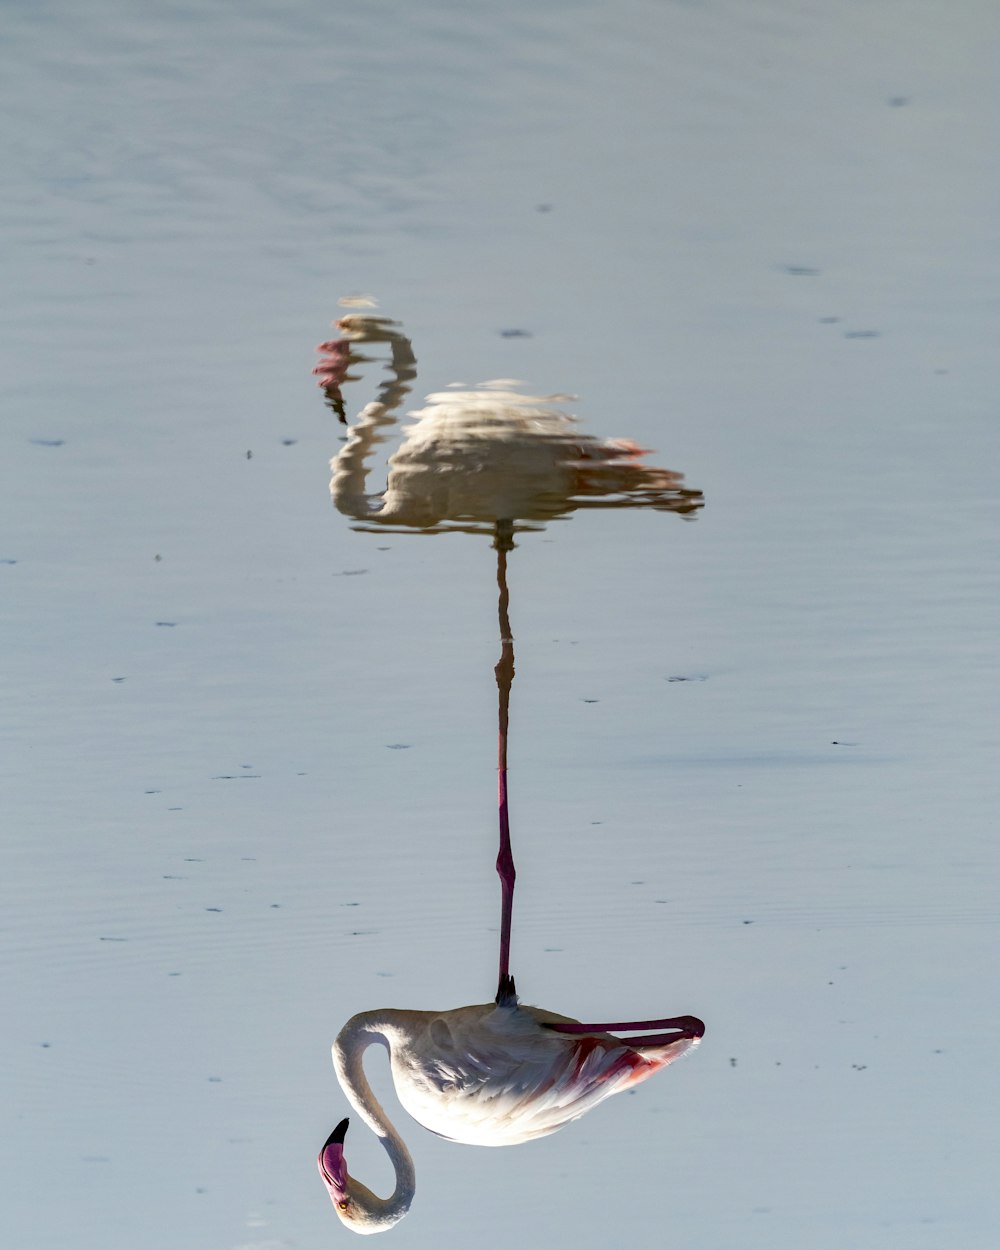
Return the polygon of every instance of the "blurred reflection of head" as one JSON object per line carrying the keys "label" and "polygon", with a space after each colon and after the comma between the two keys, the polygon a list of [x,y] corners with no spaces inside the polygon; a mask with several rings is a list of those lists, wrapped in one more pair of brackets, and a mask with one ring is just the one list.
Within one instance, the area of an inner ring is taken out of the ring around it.
{"label": "blurred reflection of head", "polygon": [[356,350],[359,344],[387,343],[391,346],[390,375],[375,400],[364,407],[351,427],[346,444],[331,462],[333,502],[339,511],[364,524],[355,528],[395,527],[432,532],[451,531],[493,533],[498,522],[516,523],[516,529],[533,529],[583,508],[650,508],[692,518],[703,505],[702,492],[682,487],[683,474],[642,463],[648,452],[628,439],[596,439],[580,432],[576,418],[557,405],[573,399],[567,395],[533,396],[522,392],[515,381],[492,381],[473,389],[453,389],[429,395],[423,408],[411,412],[400,446],[389,456],[387,487],[382,493],[368,493],[367,482],[373,452],[392,435],[398,409],[416,376],[416,363],[409,340],[386,318],[350,314],[336,323],[344,337],[320,345],[321,360],[315,371],[332,409],[345,421],[341,383],[356,379],[348,370],[371,359]]}

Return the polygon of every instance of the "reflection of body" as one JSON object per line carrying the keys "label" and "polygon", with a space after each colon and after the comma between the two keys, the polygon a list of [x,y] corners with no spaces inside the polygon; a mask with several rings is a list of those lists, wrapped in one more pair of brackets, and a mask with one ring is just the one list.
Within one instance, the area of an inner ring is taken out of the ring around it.
{"label": "reflection of body", "polygon": [[701,492],[684,488],[680,472],[643,465],[644,450],[628,439],[597,439],[581,433],[575,418],[554,405],[568,396],[526,396],[508,382],[489,383],[475,390],[452,390],[429,395],[425,407],[410,414],[415,423],[406,427],[401,445],[390,457],[387,488],[380,496],[367,493],[368,461],[396,423],[395,412],[416,372],[410,342],[386,320],[353,315],[337,322],[346,338],[319,345],[323,358],[315,371],[330,403],[342,411],[340,387],[348,361],[365,359],[353,353],[353,343],[390,343],[395,384],[386,382],[378,399],[365,407],[350,430],[348,442],[332,461],[331,493],[338,510],[363,522],[429,530],[446,528],[489,532],[497,520],[545,522],[587,507],[644,507],[693,515],[702,505]]}
{"label": "reflection of body", "polygon": [[[502,891],[498,990],[494,1002],[442,1012],[382,1010],[357,1014],[341,1030],[333,1046],[334,1065],[343,1091],[356,1112],[380,1139],[395,1169],[395,1187],[389,1198],[380,1198],[348,1173],[343,1149],[349,1121],[342,1120],[322,1148],[317,1164],[341,1220],[356,1232],[373,1233],[390,1228],[407,1214],[415,1189],[415,1167],[405,1144],[374,1095],[363,1070],[363,1052],[375,1042],[388,1048],[394,1085],[401,1105],[420,1125],[447,1139],[472,1145],[499,1146],[521,1143],[556,1131],[611,1096],[644,1081],[698,1043],[705,1028],[693,1015],[633,1022],[584,1023],[518,1002],[509,962],[515,872],[510,840],[507,787],[508,707],[514,671],[513,639],[509,620],[506,557],[512,545],[513,523],[496,524],[501,655],[495,671],[499,690],[498,793],[500,844],[497,865]],[[615,1036],[613,1030],[642,1034],[628,1039]]]}

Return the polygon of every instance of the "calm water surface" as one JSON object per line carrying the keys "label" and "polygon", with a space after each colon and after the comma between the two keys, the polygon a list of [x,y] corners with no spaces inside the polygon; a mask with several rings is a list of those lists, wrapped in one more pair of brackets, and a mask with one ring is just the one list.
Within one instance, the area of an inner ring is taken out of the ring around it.
{"label": "calm water surface", "polygon": [[[584,1019],[696,1012],[710,1027],[697,1054],[555,1136],[503,1152],[460,1148],[408,1125],[420,1187],[393,1244],[670,1244],[699,1250],[995,1246],[996,682],[995,293],[998,280],[993,4],[660,3],[513,5],[125,4],[8,4],[4,22],[5,474],[1,560],[7,692],[3,722],[7,1125],[3,1135],[9,1244],[21,1250],[307,1247],[349,1242],[314,1171],[315,1151],[346,1106],[328,1061],[333,1034],[356,1010],[484,1002],[495,988],[498,892],[495,873],[496,562],[489,535],[360,532],[330,505],[328,461],[346,445],[308,372],[342,294],[372,292],[411,337],[420,366],[406,408],[455,384],[521,378],[530,393],[568,392],[587,435],[633,439],[705,497],[696,519],[647,510],[582,510],[518,537],[508,565],[518,668],[511,708],[511,810],[519,874],[513,960],[523,998]],[[390,1181],[382,1151],[359,1130],[350,1164],[383,1192]],[[374,360],[343,391],[352,422],[386,375]]]}

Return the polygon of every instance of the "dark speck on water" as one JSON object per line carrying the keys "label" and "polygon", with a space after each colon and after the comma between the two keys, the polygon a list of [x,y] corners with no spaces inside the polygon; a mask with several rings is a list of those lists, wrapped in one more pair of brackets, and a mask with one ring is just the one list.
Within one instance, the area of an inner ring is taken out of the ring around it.
{"label": "dark speck on water", "polygon": [[508,328],[500,331],[501,337],[508,338],[528,338],[533,337],[532,332],[517,328]]}
{"label": "dark speck on water", "polygon": [[65,444],[65,440],[59,439],[31,438],[30,442],[36,445],[50,447],[58,447]]}
{"label": "dark speck on water", "polygon": [[402,750],[411,749],[412,744],[394,743],[392,744],[387,744],[387,748],[393,750]]}
{"label": "dark speck on water", "polygon": [[880,331],[874,330],[859,330],[855,331],[846,331],[843,336],[848,339],[871,339],[880,337]]}

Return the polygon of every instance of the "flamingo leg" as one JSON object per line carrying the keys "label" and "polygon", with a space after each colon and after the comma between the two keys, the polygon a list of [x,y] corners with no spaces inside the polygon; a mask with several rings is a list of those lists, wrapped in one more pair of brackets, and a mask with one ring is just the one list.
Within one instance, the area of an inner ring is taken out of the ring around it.
{"label": "flamingo leg", "polygon": [[501,909],[501,925],[497,1003],[504,1004],[517,999],[514,983],[509,971],[511,930],[514,887],[516,876],[510,841],[507,796],[507,785],[506,768],[500,768],[498,775],[498,796],[500,835],[500,845],[496,866],[501,883],[502,904]]}
{"label": "flamingo leg", "polygon": [[497,521],[495,544],[498,554],[499,619],[502,656],[495,667],[499,696],[498,758],[498,792],[499,850],[496,865],[501,884],[501,915],[498,987],[496,1001],[499,1005],[511,1005],[517,1001],[514,983],[509,970],[513,898],[516,875],[510,838],[507,775],[507,748],[510,692],[514,674],[513,640],[509,617],[509,592],[506,579],[506,556],[513,544],[513,525],[509,522]]}
{"label": "flamingo leg", "polygon": [[647,1045],[658,1045],[677,1040],[681,1037],[699,1038],[704,1034],[705,1026],[701,1020],[693,1015],[647,1021],[593,1023],[567,1022],[548,1023],[546,1027],[559,1032],[570,1034],[637,1032],[647,1033],[653,1030],[671,1029],[676,1031],[669,1034],[658,1033],[654,1035],[628,1039],[629,1044],[637,1048]]}

